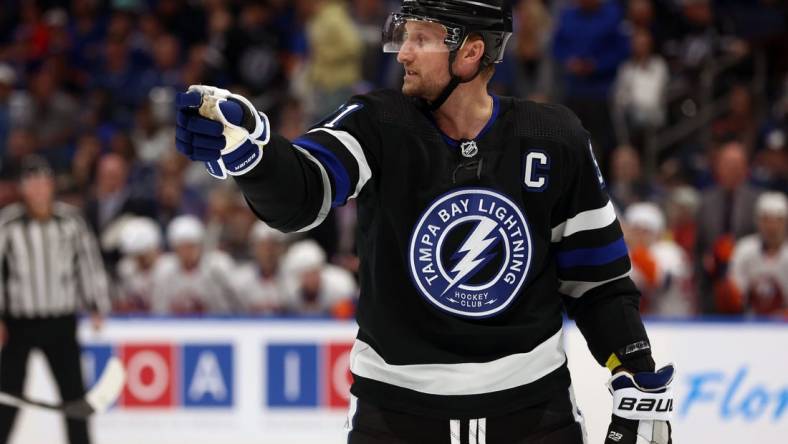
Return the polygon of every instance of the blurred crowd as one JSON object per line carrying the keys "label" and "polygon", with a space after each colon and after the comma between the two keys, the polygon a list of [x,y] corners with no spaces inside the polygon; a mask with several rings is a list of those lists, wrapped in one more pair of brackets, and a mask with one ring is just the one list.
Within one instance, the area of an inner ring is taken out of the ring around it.
{"label": "blurred crowd", "polygon": [[[399,88],[403,72],[392,55],[380,51],[381,27],[387,14],[400,6],[396,0],[124,0],[20,1],[0,0],[0,208],[18,200],[16,173],[26,156],[45,157],[55,173],[59,199],[81,208],[98,241],[113,284],[114,311],[171,314],[234,313],[352,316],[358,293],[354,202],[332,211],[324,224],[308,233],[286,236],[255,220],[232,181],[218,181],[174,150],[174,95],[192,84],[212,84],[244,95],[269,116],[276,131],[292,140],[355,94],[382,87]],[[514,2],[515,28],[504,63],[498,65],[490,88],[494,93],[565,104],[577,113],[589,131],[612,198],[621,217],[633,265],[633,277],[643,293],[642,312],[659,316],[686,317],[707,314],[774,315],[788,318],[788,241],[786,237],[788,166],[786,139],[788,132],[788,6],[778,0],[521,0]]]}

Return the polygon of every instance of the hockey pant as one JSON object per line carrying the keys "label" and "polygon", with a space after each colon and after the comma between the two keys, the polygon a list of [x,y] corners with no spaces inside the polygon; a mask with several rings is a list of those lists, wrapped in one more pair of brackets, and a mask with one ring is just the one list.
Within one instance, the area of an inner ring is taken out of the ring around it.
{"label": "hockey pant", "polygon": [[583,444],[585,434],[583,420],[573,402],[570,388],[567,392],[544,403],[497,417],[450,420],[429,418],[378,408],[352,396],[347,427],[349,429],[348,444]]}

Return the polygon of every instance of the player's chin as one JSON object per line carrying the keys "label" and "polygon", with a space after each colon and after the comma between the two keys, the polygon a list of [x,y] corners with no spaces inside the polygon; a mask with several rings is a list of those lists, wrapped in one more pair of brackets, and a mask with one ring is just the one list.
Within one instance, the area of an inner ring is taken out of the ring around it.
{"label": "player's chin", "polygon": [[424,95],[423,89],[419,85],[412,81],[406,80],[403,84],[402,89],[402,93],[407,96],[412,97],[420,97]]}

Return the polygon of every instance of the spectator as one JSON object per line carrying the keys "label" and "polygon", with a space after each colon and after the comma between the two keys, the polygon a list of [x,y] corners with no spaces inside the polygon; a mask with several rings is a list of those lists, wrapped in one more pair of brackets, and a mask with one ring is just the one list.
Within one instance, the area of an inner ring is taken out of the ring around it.
{"label": "spectator", "polygon": [[614,203],[619,209],[624,210],[630,205],[634,203],[646,200],[653,200],[656,196],[656,191],[651,183],[643,177],[640,158],[638,153],[632,146],[624,145],[615,149],[611,155],[611,166],[609,184],[609,194]]}
{"label": "spectator", "polygon": [[131,136],[134,144],[137,148],[137,154],[140,161],[145,164],[150,165],[155,165],[163,155],[167,151],[172,149],[172,141],[176,135],[173,127],[156,115],[152,109],[152,102],[146,101],[136,110],[135,115],[134,126]]}
{"label": "spectator", "polygon": [[74,0],[71,4],[71,15],[68,27],[70,46],[69,58],[71,63],[73,81],[82,88],[86,87],[90,79],[90,73],[96,69],[101,52],[103,40],[106,34],[106,22],[100,14],[98,1],[92,0]]}
{"label": "spectator", "polygon": [[669,79],[667,64],[662,57],[653,53],[653,39],[649,30],[642,28],[636,28],[632,36],[632,56],[619,68],[613,91],[613,99],[614,113],[619,140],[643,146],[645,141],[645,135],[661,126],[665,121],[665,92]]}
{"label": "spectator", "polygon": [[385,63],[388,59],[385,54],[380,51],[381,39],[380,26],[385,21],[388,10],[384,0],[352,0],[351,12],[363,44],[362,63],[362,78],[367,85],[380,85],[383,81],[383,75],[385,71]]}
{"label": "spectator", "polygon": [[632,278],[642,293],[641,312],[663,316],[686,317],[694,314],[696,310],[691,287],[691,265],[684,251],[673,241],[664,237],[665,220],[661,210],[653,203],[637,203],[630,206],[625,213],[626,239],[629,249],[633,267]]}
{"label": "spectator", "polygon": [[729,140],[739,140],[748,148],[753,147],[755,143],[758,129],[758,111],[754,108],[752,95],[749,89],[746,85],[738,84],[731,87],[728,102],[728,112],[722,117],[713,122],[712,127],[712,135],[715,143],[720,143]]}
{"label": "spectator", "polygon": [[656,16],[652,0],[629,0],[626,4],[626,18],[624,23],[627,32],[631,37],[637,29],[643,29],[649,31],[655,41],[654,47],[658,52],[661,47],[661,41],[659,34],[660,30],[657,25]]}
{"label": "spectator", "polygon": [[613,130],[609,112],[608,99],[618,66],[627,57],[629,50],[627,40],[621,29],[622,15],[617,2],[613,0],[576,0],[575,5],[567,8],[561,12],[553,40],[553,55],[564,70],[564,78],[565,104],[576,113],[587,130],[595,137],[594,146],[603,154],[615,147]]}
{"label": "spectator", "polygon": [[235,265],[228,255],[219,251],[206,251],[203,246],[205,232],[202,222],[193,215],[175,217],[167,228],[167,241],[173,252],[164,255],[158,259],[153,270],[152,300],[151,304],[152,312],[159,314],[191,315],[204,314],[216,314],[241,311],[243,307],[237,289],[231,279]]}
{"label": "spectator", "polygon": [[696,242],[698,208],[700,201],[699,193],[692,187],[685,185],[681,185],[672,190],[666,202],[666,211],[668,223],[668,229],[671,234],[673,239],[684,251],[688,258],[694,259],[694,250]]}
{"label": "spectator", "polygon": [[307,80],[313,100],[310,122],[316,122],[339,107],[353,91],[353,89],[361,79],[362,39],[347,10],[347,6],[338,0],[300,0],[298,6],[307,17],[307,35],[310,53],[307,69]]}
{"label": "spectator", "polygon": [[231,186],[217,186],[209,191],[207,199],[206,221],[206,234],[205,245],[210,250],[219,249],[229,254],[236,260],[247,259],[250,252],[247,235],[255,221],[254,217],[250,212],[238,190]]}
{"label": "spectator", "polygon": [[716,312],[723,307],[715,307],[712,296],[716,285],[726,276],[731,253],[736,240],[755,231],[755,226],[753,218],[755,204],[759,191],[746,183],[748,176],[747,151],[743,144],[736,142],[730,142],[717,150],[714,160],[714,171],[717,185],[703,192],[697,218],[699,222],[697,233],[696,260],[702,311],[706,313]]}
{"label": "spectator", "polygon": [[72,154],[70,150],[77,126],[79,113],[76,101],[62,90],[59,81],[51,71],[44,69],[38,69],[31,77],[29,94],[20,98],[19,108],[27,111],[19,116],[16,125],[35,129],[37,144],[36,150],[49,161],[54,171],[58,173],[68,170]]}
{"label": "spectator", "polygon": [[183,81],[183,72],[181,66],[181,49],[180,44],[176,37],[170,34],[164,34],[157,37],[152,48],[153,65],[144,75],[144,79],[143,84],[152,86],[168,87],[179,90],[185,89],[185,85]]}
{"label": "spectator", "polygon": [[72,186],[81,194],[89,192],[89,187],[95,180],[98,161],[101,154],[102,148],[101,140],[92,132],[87,132],[78,137],[76,145],[76,150],[72,162],[71,176],[73,181]]}
{"label": "spectator", "polygon": [[267,226],[263,221],[257,221],[254,225],[249,236],[251,245],[253,260],[242,267],[236,276],[238,284],[243,289],[246,311],[250,313],[281,313],[284,300],[283,278],[280,265],[281,259],[286,249],[287,235]]}
{"label": "spectator", "polygon": [[161,253],[162,244],[161,237],[161,230],[154,220],[140,217],[132,219],[126,222],[121,230],[120,239],[120,251],[122,255],[117,267],[118,287],[118,294],[114,306],[115,310],[121,312],[149,312],[151,308],[153,285],[153,271]]}
{"label": "spectator", "polygon": [[11,114],[10,103],[11,97],[16,80],[15,74],[13,70],[9,65],[0,63],[0,171],[2,168],[2,162],[5,160],[7,152],[7,141],[11,126]]}
{"label": "spectator", "polygon": [[714,10],[711,0],[680,0],[681,15],[672,21],[672,30],[666,38],[663,51],[672,63],[672,70],[690,84],[695,84],[699,78],[697,74],[710,63],[714,63],[715,59],[726,55],[736,58],[743,57],[749,51],[747,45],[742,41],[734,36],[730,24],[722,17],[715,17]]}
{"label": "spectator", "polygon": [[86,203],[85,214],[89,224],[99,238],[103,256],[110,270],[115,270],[119,257],[119,231],[125,219],[133,215],[155,217],[155,207],[153,202],[147,198],[133,195],[128,183],[129,166],[126,160],[119,154],[111,153],[101,157],[98,162],[96,176],[96,184],[94,194]]}
{"label": "spectator", "polygon": [[778,315],[788,316],[788,205],[785,194],[776,192],[769,192],[761,195],[756,204],[756,215],[758,232],[740,239],[733,250],[728,277],[731,279],[739,299],[736,303],[740,304],[743,311],[759,315]]}
{"label": "spectator", "polygon": [[[271,28],[274,10],[267,0],[262,2],[245,2],[240,11],[237,22],[227,32],[223,40],[214,40],[214,50],[222,54],[225,58],[231,85],[244,85],[255,97],[255,103],[258,108],[267,112],[278,105],[281,95],[287,89],[278,51],[280,46],[278,36]],[[213,23],[219,29],[225,28],[227,23]]]}
{"label": "spectator", "polygon": [[38,139],[33,131],[23,127],[21,128],[13,128],[8,135],[7,150],[5,158],[0,166],[0,170],[3,179],[10,179],[18,175],[23,159],[28,156],[35,153],[38,146]]}
{"label": "spectator", "polygon": [[350,318],[354,313],[353,305],[358,289],[351,273],[339,267],[327,264],[325,253],[315,241],[305,240],[292,245],[283,259],[282,266],[284,277],[284,309],[286,313],[306,315],[330,315],[340,318]]}
{"label": "spectator", "polygon": [[152,85],[144,83],[144,68],[133,58],[125,38],[114,37],[107,40],[104,45],[103,57],[100,64],[100,68],[94,71],[90,86],[92,90],[104,91],[111,99],[107,105],[108,116],[103,117],[120,126],[128,128],[132,123],[135,109],[147,96],[149,89]]}
{"label": "spectator", "polygon": [[[511,78],[505,78],[511,85],[512,92],[517,96],[543,102],[554,99],[556,91],[555,79],[556,71],[555,63],[549,50],[550,38],[552,31],[552,18],[541,0],[524,0],[519,3],[515,10],[517,27],[513,36],[514,42],[512,49],[514,57],[510,63],[506,57],[502,63],[501,72],[505,71],[508,64],[514,64],[509,68],[512,72]],[[502,76],[496,71],[497,76],[492,79],[495,84],[499,83]]]}

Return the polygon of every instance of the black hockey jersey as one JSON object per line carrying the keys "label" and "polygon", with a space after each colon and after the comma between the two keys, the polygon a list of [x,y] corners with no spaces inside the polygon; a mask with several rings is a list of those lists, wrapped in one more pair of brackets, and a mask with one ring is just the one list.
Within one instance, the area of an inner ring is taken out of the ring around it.
{"label": "black hockey jersey", "polygon": [[414,101],[395,91],[381,91],[352,98],[331,116],[293,142],[275,136],[264,149],[263,160],[253,171],[236,179],[256,214],[270,225],[284,231],[307,230],[323,221],[330,209],[356,197],[358,209],[357,251],[360,257],[360,296],[357,314],[359,332],[351,354],[352,393],[366,401],[387,408],[443,418],[474,418],[492,416],[539,403],[570,385],[562,341],[562,314],[565,309],[575,318],[597,360],[602,364],[617,349],[647,338],[637,311],[638,293],[628,276],[631,266],[613,206],[608,197],[586,133],[575,116],[564,107],[494,96],[493,116],[475,140],[454,141],[443,134]]}

